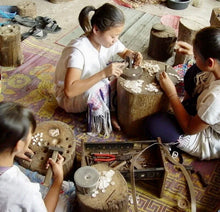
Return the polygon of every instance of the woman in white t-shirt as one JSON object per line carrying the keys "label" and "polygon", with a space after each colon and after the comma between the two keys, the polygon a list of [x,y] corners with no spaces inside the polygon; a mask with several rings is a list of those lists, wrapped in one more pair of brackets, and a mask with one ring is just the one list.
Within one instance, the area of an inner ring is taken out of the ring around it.
{"label": "woman in white t-shirt", "polygon": [[180,100],[175,87],[168,75],[164,72],[160,74],[160,84],[170,101],[174,114],[164,113],[155,114],[146,118],[145,130],[147,136],[152,138],[161,137],[163,142],[168,143],[177,142],[180,149],[194,156],[204,159],[209,159],[220,158],[220,28],[216,27],[206,27],[198,32],[195,37],[193,44],[193,48],[188,44],[181,42],[179,44],[179,51],[183,53],[192,54],[194,53],[196,64],[189,69],[184,77],[184,86],[186,95],[182,103]]}
{"label": "woman in white t-shirt", "polygon": [[[109,79],[113,76],[117,78],[122,74],[123,68],[125,68],[126,64],[125,62],[114,62],[113,57],[117,55],[124,59],[128,56],[133,59],[135,66],[141,64],[142,56],[139,52],[135,52],[126,48],[118,39],[124,27],[124,16],[122,11],[116,7],[108,3],[107,3],[96,9],[92,6],[88,6],[82,9],[79,15],[79,23],[85,33],[84,35],[77,39],[72,40],[64,49],[57,65],[55,74],[56,94],[56,98],[58,103],[65,111],[74,113],[83,112],[88,110],[88,128],[92,133],[97,134],[101,133],[108,136],[112,129],[112,124],[115,129],[120,130],[120,127],[116,120],[115,116],[110,115],[111,95],[114,89],[110,83]],[[91,14],[90,12],[93,12],[91,19],[89,18]]]}

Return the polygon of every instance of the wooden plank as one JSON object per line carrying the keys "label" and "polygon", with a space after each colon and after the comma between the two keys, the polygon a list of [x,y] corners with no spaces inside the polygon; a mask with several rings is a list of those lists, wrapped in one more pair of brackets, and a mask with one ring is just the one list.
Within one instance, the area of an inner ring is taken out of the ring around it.
{"label": "wooden plank", "polygon": [[[123,34],[128,28],[132,27],[134,23],[135,23],[145,14],[144,12],[119,6],[119,10],[120,8],[123,12],[125,17],[125,24],[124,29],[122,33],[123,36]],[[67,45],[71,40],[79,37],[84,33],[80,26],[78,26],[71,32],[70,32],[59,39],[58,43],[64,46],[68,46]]]}
{"label": "wooden plank", "polygon": [[158,23],[160,23],[160,17],[151,15],[151,14],[144,13],[136,22],[125,31],[124,32],[120,37],[120,39],[124,45],[128,48],[132,49],[136,51],[140,51],[143,55],[149,43],[150,33],[151,29],[153,24]]}
{"label": "wooden plank", "polygon": [[[120,34],[120,39],[125,45],[128,48],[144,53],[148,45],[149,41],[150,31],[154,23],[160,22],[160,17],[145,13],[137,10],[124,7],[118,6],[123,12],[125,16],[125,24],[124,29],[121,35]],[[63,44],[61,45],[66,46],[69,42],[71,40],[78,37],[83,34],[83,31],[80,26],[78,26],[70,33],[69,33],[60,39],[58,43]]]}
{"label": "wooden plank", "polygon": [[123,11],[125,18],[125,22],[124,29],[121,35],[121,36],[131,27],[145,14],[144,12],[133,9],[128,8],[124,7],[118,7]]}

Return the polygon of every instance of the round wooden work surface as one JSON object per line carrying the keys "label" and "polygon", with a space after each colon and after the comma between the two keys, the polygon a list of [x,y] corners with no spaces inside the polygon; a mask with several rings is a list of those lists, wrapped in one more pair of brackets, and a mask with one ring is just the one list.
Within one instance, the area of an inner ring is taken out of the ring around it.
{"label": "round wooden work surface", "polygon": [[[77,192],[77,199],[79,204],[80,212],[110,212],[127,212],[128,204],[128,190],[127,183],[124,178],[119,171],[115,171],[115,173],[112,178],[112,181],[116,182],[115,183],[115,185],[110,185],[107,187],[105,192],[99,191],[99,192],[96,197],[92,197],[91,195],[86,195],[82,194],[79,192]],[[99,172],[112,170],[111,169],[111,168],[104,164],[97,164],[93,166],[92,167],[96,168]]]}
{"label": "round wooden work surface", "polygon": [[[165,69],[166,63],[154,60],[145,60],[141,66],[141,69],[142,70],[141,75],[138,70],[138,75],[137,73],[138,79],[136,76],[135,80],[142,80],[144,81],[141,87],[141,91],[140,93],[136,93],[133,89],[126,87],[126,84],[125,84],[127,80],[130,80],[129,77],[125,78],[123,74],[121,78],[120,76],[118,79],[118,83],[120,84],[120,87],[122,87],[127,91],[130,93],[135,94],[152,94],[157,95],[155,94],[161,95],[162,92],[160,88],[158,80],[159,78],[159,73],[160,73],[166,70]],[[173,67],[169,65],[167,65],[167,71],[168,75],[175,85],[176,84],[178,83],[180,79]],[[149,91],[146,89],[144,88],[151,83],[155,83],[159,90],[157,93]],[[145,64],[154,65],[158,65],[159,69],[158,72],[153,73],[151,77],[150,72],[150,67],[146,67],[148,66]],[[127,73],[129,69],[127,69],[126,72],[126,76],[129,74]],[[130,73],[129,76],[132,76],[132,73]],[[130,69],[132,70],[130,71],[134,70],[136,69]],[[137,74],[134,71],[135,75]]]}
{"label": "round wooden work surface", "polygon": [[65,177],[72,168],[75,156],[75,151],[76,143],[74,140],[74,135],[72,129],[66,124],[62,122],[58,121],[46,121],[38,124],[34,134],[33,134],[30,146],[29,146],[33,151],[35,153],[32,159],[32,163],[24,160],[20,160],[19,162],[23,167],[28,168],[33,171],[37,171],[41,174],[45,175],[47,170],[45,169],[45,165],[48,159],[52,155],[52,151],[47,148],[51,146],[63,148],[64,152],[62,154],[65,160],[63,166],[64,174]]}

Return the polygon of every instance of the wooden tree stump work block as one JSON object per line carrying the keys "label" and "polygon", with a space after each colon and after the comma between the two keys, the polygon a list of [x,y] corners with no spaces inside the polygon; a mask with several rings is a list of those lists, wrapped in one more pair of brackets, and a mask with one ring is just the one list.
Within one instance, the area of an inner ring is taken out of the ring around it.
{"label": "wooden tree stump work block", "polygon": [[168,26],[167,26],[160,24],[154,24],[151,30],[149,45],[148,51],[149,57],[150,55],[153,59],[161,61],[164,61],[171,57],[173,53],[173,50],[176,39],[177,39],[176,34],[174,29]]}
{"label": "wooden tree stump work block", "polygon": [[63,165],[64,176],[67,176],[72,169],[75,156],[75,151],[76,143],[74,139],[74,135],[72,130],[70,126],[60,121],[46,121],[37,125],[35,132],[32,137],[31,143],[29,147],[35,153],[32,159],[32,163],[25,160],[19,160],[20,165],[33,171],[36,171],[43,175],[45,175],[47,171],[45,168],[46,162],[50,156],[51,158],[52,152],[47,150],[49,146],[56,146],[64,149],[62,155],[65,159]]}
{"label": "wooden tree stump work block", "polygon": [[29,1],[24,1],[19,3],[18,4],[17,6],[18,10],[18,14],[23,17],[27,16],[30,17],[34,17],[32,18],[36,17],[37,13],[37,10],[35,2]]}
{"label": "wooden tree stump work block", "polygon": [[[142,81],[142,83],[139,87],[135,88],[136,85],[132,85],[132,89],[127,86],[129,82],[133,83],[137,80],[126,80],[122,78],[118,78],[117,87],[117,114],[120,125],[125,133],[129,136],[139,136],[143,135],[144,131],[144,121],[147,116],[160,111],[167,111],[169,106],[169,102],[167,97],[160,88],[158,81],[156,79],[156,73],[150,74],[150,69],[152,68],[142,65],[143,69],[143,74],[138,80]],[[165,71],[165,63],[151,60],[148,61],[144,61],[148,64],[158,67],[158,71]],[[158,88],[158,91],[150,91],[148,86]],[[168,70],[174,74],[176,73],[171,66],[168,66]]]}
{"label": "wooden tree stump work block", "polygon": [[[203,24],[193,20],[185,18],[181,18],[179,24],[179,30],[178,37],[178,41],[182,41],[186,42],[190,44],[192,44],[194,38],[197,32],[201,29],[205,27]],[[186,62],[189,58],[189,56],[188,55],[184,55],[176,52],[174,65],[182,64]]]}
{"label": "wooden tree stump work block", "polygon": [[210,19],[210,25],[212,26],[216,26],[220,27],[220,7],[218,8],[213,8]]}
{"label": "wooden tree stump work block", "polygon": [[[105,192],[99,191],[99,192],[96,197],[92,197],[91,195],[86,195],[79,192],[77,192],[77,200],[79,208],[79,212],[127,212],[128,208],[128,188],[127,183],[124,178],[119,171],[115,171],[115,174],[113,175],[112,180],[115,184],[114,185],[110,185],[106,188]],[[91,166],[95,168],[99,171],[99,172],[112,170],[111,169],[111,168],[104,164],[98,164]]]}
{"label": "wooden tree stump work block", "polygon": [[3,66],[16,66],[14,67],[21,65],[23,62],[23,56],[21,46],[21,38],[20,27],[17,25],[8,25],[0,27],[0,65]]}

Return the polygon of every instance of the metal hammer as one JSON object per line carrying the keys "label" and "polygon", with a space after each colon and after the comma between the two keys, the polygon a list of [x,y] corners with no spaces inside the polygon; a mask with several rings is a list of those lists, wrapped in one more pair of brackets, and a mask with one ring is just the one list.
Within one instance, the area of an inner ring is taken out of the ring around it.
{"label": "metal hammer", "polygon": [[[52,156],[51,158],[56,162],[59,152],[61,153],[64,152],[64,149],[59,147],[53,146],[48,146],[48,151],[53,151]],[[49,186],[52,178],[53,173],[52,170],[51,166],[50,165],[47,171],[46,176],[45,176],[43,185],[45,186]]]}

